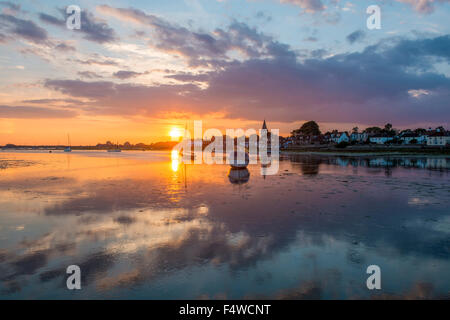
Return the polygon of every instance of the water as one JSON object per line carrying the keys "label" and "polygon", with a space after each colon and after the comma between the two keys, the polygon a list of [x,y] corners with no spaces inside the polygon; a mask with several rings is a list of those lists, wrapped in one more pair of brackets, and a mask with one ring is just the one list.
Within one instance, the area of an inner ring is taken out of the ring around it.
{"label": "water", "polygon": [[[74,151],[70,154],[62,153],[0,152],[0,299],[47,299],[51,298],[86,299],[118,298],[125,299],[213,299],[274,298],[301,299],[404,298],[448,298],[450,289],[450,192],[449,157],[343,157],[308,155],[283,156],[278,175],[263,177],[259,165],[250,165],[248,172],[230,172],[227,165],[182,165],[167,152],[124,152],[119,154]],[[82,273],[82,290],[69,291],[66,287],[66,267],[73,264],[79,265]],[[374,264],[381,267],[382,289],[371,291],[366,288],[366,267]]]}

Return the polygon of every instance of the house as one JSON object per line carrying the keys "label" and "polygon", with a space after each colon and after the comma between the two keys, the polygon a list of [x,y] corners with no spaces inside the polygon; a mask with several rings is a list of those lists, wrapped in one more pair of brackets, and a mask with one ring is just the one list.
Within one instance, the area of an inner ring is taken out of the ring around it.
{"label": "house", "polygon": [[387,144],[385,143],[391,141],[395,138],[390,136],[384,135],[375,135],[371,137],[370,136],[369,140],[371,143],[380,144]]}
{"label": "house", "polygon": [[350,140],[359,143],[363,143],[367,141],[369,137],[368,133],[363,133],[353,132],[350,137]]}
{"label": "house", "polygon": [[426,142],[428,146],[445,146],[449,144],[450,144],[450,136],[446,135],[442,132],[437,132],[427,137],[427,142]]}
{"label": "house", "polygon": [[346,143],[350,142],[350,139],[348,134],[347,133],[347,132],[340,132],[336,133],[332,133],[331,136],[331,140],[335,143],[348,142]]}
{"label": "house", "polygon": [[415,141],[414,145],[415,144],[425,144],[426,142],[426,136],[423,135],[421,136],[418,135],[413,133],[407,133],[400,136],[399,139],[403,144],[413,144],[411,143]]}

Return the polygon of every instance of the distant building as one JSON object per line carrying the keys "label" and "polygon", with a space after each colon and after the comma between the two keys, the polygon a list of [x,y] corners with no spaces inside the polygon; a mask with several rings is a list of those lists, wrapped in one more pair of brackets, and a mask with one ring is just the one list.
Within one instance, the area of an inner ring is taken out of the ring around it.
{"label": "distant building", "polygon": [[347,142],[347,143],[350,142],[350,138],[347,132],[340,132],[336,133],[332,133],[331,136],[331,140],[336,143]]}
{"label": "distant building", "polygon": [[450,136],[443,134],[445,133],[439,132],[437,132],[427,137],[427,142],[426,142],[428,146],[445,146],[449,144],[450,144]]}
{"label": "distant building", "polygon": [[404,144],[411,144],[412,141],[416,141],[416,144],[426,144],[427,142],[427,135],[419,135],[412,133],[407,133],[402,135],[401,135],[397,138]]}
{"label": "distant building", "polygon": [[394,140],[394,137],[392,137],[384,135],[376,135],[371,137],[370,136],[369,140],[371,143],[380,144],[385,144],[387,142]]}
{"label": "distant building", "polygon": [[264,118],[263,127],[262,125],[262,130],[268,130],[267,127],[265,119]]}
{"label": "distant building", "polygon": [[364,143],[368,140],[369,136],[368,133],[363,133],[353,132],[350,137],[350,140],[359,143]]}

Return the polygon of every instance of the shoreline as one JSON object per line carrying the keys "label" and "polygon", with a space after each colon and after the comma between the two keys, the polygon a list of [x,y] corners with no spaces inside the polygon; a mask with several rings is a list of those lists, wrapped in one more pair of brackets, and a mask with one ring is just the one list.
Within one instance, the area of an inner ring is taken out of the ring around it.
{"label": "shoreline", "polygon": [[428,152],[408,151],[389,151],[357,150],[359,151],[351,150],[333,151],[329,150],[323,151],[299,150],[281,150],[279,155],[314,155],[333,156],[356,157],[362,157],[385,156],[416,156],[418,157],[423,156],[427,156],[440,157],[445,158],[450,157],[450,152]]}

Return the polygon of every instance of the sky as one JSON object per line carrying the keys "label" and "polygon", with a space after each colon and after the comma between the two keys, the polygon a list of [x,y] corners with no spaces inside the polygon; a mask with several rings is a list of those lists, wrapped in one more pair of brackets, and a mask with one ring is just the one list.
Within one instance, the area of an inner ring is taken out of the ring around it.
{"label": "sky", "polygon": [[[259,129],[266,118],[269,129],[279,129],[282,135],[286,135],[305,121],[316,120],[323,132],[332,129],[346,130],[390,123],[397,129],[444,126],[449,129],[450,111],[450,0],[230,0],[98,1],[24,0],[20,1],[0,1],[0,144],[65,144],[69,133],[73,145],[91,145],[109,140],[118,142],[145,143],[170,140],[169,133],[192,125],[192,120],[203,120],[203,129]],[[66,27],[66,8],[69,4],[81,7],[81,30],[71,30]],[[368,30],[366,8],[377,4],[381,10],[381,28]]]}

